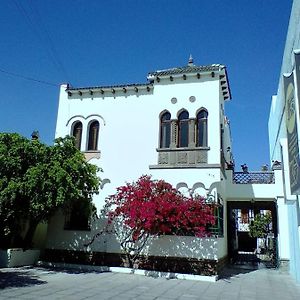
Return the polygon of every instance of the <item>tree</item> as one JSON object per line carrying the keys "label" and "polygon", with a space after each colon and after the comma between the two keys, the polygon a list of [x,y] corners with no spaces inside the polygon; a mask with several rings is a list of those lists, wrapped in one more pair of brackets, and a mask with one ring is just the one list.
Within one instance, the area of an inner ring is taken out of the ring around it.
{"label": "tree", "polygon": [[[2,133],[0,136],[0,237],[1,245],[8,247],[15,246],[30,247],[35,230],[37,226],[40,222],[46,221],[59,209],[68,210],[74,201],[83,201],[91,212],[93,208],[92,199],[92,195],[98,191],[100,180],[97,176],[98,168],[86,162],[83,154],[75,147],[74,138],[70,137],[60,138],[56,139],[53,146],[48,146],[37,140],[29,140],[17,134]],[[21,234],[25,229],[25,233],[21,240]]]}
{"label": "tree", "polygon": [[249,234],[251,237],[258,238],[266,238],[269,232],[270,233],[271,231],[270,226],[272,221],[272,217],[271,213],[268,212],[267,214],[256,214],[254,220],[250,223],[249,228]]}
{"label": "tree", "polygon": [[173,235],[178,235],[205,236],[209,234],[208,228],[215,223],[214,211],[214,206],[206,204],[203,198],[199,197],[185,197],[168,183],[163,180],[151,180],[151,176],[142,176],[136,181],[117,188],[117,192],[106,200],[105,211],[116,235],[120,241],[121,247],[127,255],[132,265],[142,250],[150,236],[156,236],[168,234]]}
{"label": "tree", "polygon": [[250,223],[249,228],[249,235],[252,237],[257,238],[261,238],[263,239],[264,249],[268,250],[267,243],[267,237],[271,230],[272,216],[270,212],[265,213],[267,214],[257,214],[252,222]]}

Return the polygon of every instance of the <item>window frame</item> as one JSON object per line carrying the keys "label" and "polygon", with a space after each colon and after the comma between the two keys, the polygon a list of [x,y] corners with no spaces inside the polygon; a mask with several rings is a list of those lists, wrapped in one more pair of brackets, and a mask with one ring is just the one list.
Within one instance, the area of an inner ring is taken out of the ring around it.
{"label": "window frame", "polygon": [[[206,109],[202,108],[197,112],[196,117],[196,147],[208,147],[208,112]],[[200,139],[200,134],[203,134],[202,139]],[[204,113],[204,117],[200,115]]]}
{"label": "window frame", "polygon": [[[165,111],[161,114],[160,119],[160,137],[159,144],[160,148],[170,148],[171,144],[171,137],[172,133],[171,122],[171,114],[169,111]],[[162,119],[167,115],[168,116],[166,119]]]}
{"label": "window frame", "polygon": [[[93,120],[89,123],[88,127],[87,146],[87,151],[98,151],[99,132],[100,128],[100,124],[98,120]],[[92,126],[95,124],[97,126]],[[92,132],[93,131],[95,132]]]}
{"label": "window frame", "polygon": [[[82,139],[83,125],[81,121],[77,120],[78,121],[73,122],[71,129],[71,137],[72,135],[75,139],[75,145],[77,149],[81,150]],[[80,126],[80,130],[77,129],[78,124]],[[79,132],[79,136],[75,131],[75,130]]]}
{"label": "window frame", "polygon": [[[177,120],[177,125],[178,129],[177,136],[177,147],[180,148],[185,148],[189,146],[189,120],[190,120],[189,116],[189,112],[187,110],[183,110],[179,112]],[[187,117],[183,115],[187,113]],[[183,143],[183,140],[185,140],[185,143]]]}

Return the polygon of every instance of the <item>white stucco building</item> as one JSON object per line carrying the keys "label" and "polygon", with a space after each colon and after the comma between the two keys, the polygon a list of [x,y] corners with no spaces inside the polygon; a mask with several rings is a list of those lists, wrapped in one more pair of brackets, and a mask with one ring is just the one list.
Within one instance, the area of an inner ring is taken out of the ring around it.
{"label": "white stucco building", "polygon": [[289,258],[290,262],[290,272],[299,283],[300,281],[300,205],[299,201],[300,187],[299,140],[299,134],[300,124],[299,120],[300,80],[300,0],[294,0],[293,3],[282,61],[281,71],[279,75],[279,81],[277,94],[272,97],[272,102],[270,111],[269,122],[270,158],[274,161],[281,161],[283,170],[283,182],[284,196],[280,201],[284,206],[284,213],[283,218],[288,220],[286,236],[286,254]]}
{"label": "white stucco building", "polygon": [[[187,66],[148,73],[147,83],[138,84],[75,88],[67,85],[61,85],[56,131],[56,137],[71,135],[75,136],[77,145],[91,163],[99,165],[104,170],[100,175],[103,181],[102,188],[99,195],[95,197],[94,202],[100,212],[106,197],[116,192],[116,187],[135,180],[144,174],[152,175],[152,179],[163,179],[184,193],[192,194],[196,193],[219,204],[218,227],[211,238],[171,237],[162,237],[151,245],[147,254],[151,256],[153,261],[168,262],[161,270],[170,270],[176,272],[189,272],[206,275],[217,274],[219,269],[228,261],[239,260],[245,253],[253,259],[257,247],[257,240],[249,237],[247,226],[254,216],[263,211],[269,211],[272,215],[271,234],[269,238],[273,240],[271,263],[290,260],[285,238],[288,233],[287,220],[281,217],[286,213],[283,195],[281,169],[279,163],[272,171],[254,172],[234,172],[229,120],[225,114],[225,105],[231,98],[228,76],[225,66],[218,64],[203,66],[195,66],[191,57]],[[84,246],[104,226],[101,218],[92,223],[90,228],[83,230],[70,226],[66,226],[66,219],[58,213],[49,223],[45,257],[50,260],[78,263],[88,263],[110,265],[121,265],[121,251],[117,241],[110,236],[99,236],[88,251]],[[197,267],[192,270],[185,267],[192,262]],[[207,271],[207,266],[211,266],[211,272]]]}

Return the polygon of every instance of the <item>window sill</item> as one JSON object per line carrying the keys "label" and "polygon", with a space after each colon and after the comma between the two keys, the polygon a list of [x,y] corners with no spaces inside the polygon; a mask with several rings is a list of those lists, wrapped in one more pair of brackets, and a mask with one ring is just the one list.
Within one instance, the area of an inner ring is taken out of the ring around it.
{"label": "window sill", "polygon": [[101,151],[99,150],[89,150],[87,151],[83,151],[83,153],[86,159],[86,161],[89,161],[94,158],[99,159],[101,158]]}
{"label": "window sill", "polygon": [[176,163],[178,164],[165,164],[149,165],[149,168],[150,170],[155,169],[220,169],[222,165],[218,164],[209,164],[205,163],[195,164],[180,164]]}
{"label": "window sill", "polygon": [[180,148],[156,148],[156,151],[159,152],[165,152],[182,151],[202,151],[200,150],[204,151],[206,150],[206,151],[210,150],[210,147],[182,147]]}
{"label": "window sill", "polygon": [[102,151],[98,150],[86,150],[81,152],[85,153],[99,153]]}
{"label": "window sill", "polygon": [[89,227],[84,228],[82,227],[77,227],[79,228],[73,227],[64,227],[64,230],[67,231],[91,231],[91,228]]}
{"label": "window sill", "polygon": [[158,161],[157,165],[160,166],[174,168],[174,167],[187,168],[191,167],[193,168],[202,166],[208,164],[208,152],[210,149],[210,147],[186,147],[182,148],[157,148],[158,156]]}

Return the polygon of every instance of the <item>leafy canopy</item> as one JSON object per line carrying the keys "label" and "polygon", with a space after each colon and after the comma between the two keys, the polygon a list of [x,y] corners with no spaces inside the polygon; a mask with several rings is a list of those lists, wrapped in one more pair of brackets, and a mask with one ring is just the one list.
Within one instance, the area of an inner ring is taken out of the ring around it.
{"label": "leafy canopy", "polygon": [[265,238],[271,230],[272,217],[271,213],[268,212],[267,214],[257,214],[252,222],[250,223],[249,228],[249,234],[251,237],[260,238]]}
{"label": "leafy canopy", "polygon": [[[24,227],[24,222],[28,222],[29,226],[27,233],[33,230],[39,222],[46,221],[60,208],[65,209],[71,206],[74,201],[82,200],[91,205],[92,195],[98,191],[100,181],[97,175],[98,168],[86,162],[83,154],[76,148],[72,137],[58,138],[53,146],[46,145],[37,140],[30,140],[23,137],[18,134],[0,133],[0,240],[13,245],[17,236],[19,237]],[[27,237],[27,243],[30,243],[30,237]]]}

